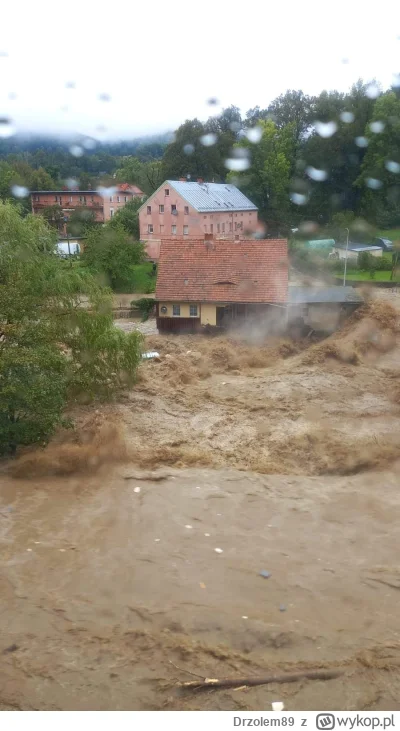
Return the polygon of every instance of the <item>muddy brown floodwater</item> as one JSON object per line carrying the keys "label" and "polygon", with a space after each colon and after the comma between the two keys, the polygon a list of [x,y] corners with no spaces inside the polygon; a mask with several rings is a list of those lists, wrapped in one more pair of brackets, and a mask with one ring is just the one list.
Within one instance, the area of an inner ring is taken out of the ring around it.
{"label": "muddy brown floodwater", "polygon": [[[363,306],[337,333],[320,344],[280,342],[261,347],[223,338],[150,336],[147,345],[161,352],[161,363],[143,362],[136,387],[115,405],[79,409],[73,414],[77,427],[73,433],[60,433],[45,450],[34,450],[4,467],[0,480],[1,640],[0,709],[81,710],[242,710],[271,709],[271,701],[283,700],[287,709],[400,710],[400,647],[398,533],[400,514],[400,407],[399,314],[389,297]],[[189,672],[212,678],[254,676],[311,669],[343,669],[340,678],[182,695],[176,682],[193,679]]]}

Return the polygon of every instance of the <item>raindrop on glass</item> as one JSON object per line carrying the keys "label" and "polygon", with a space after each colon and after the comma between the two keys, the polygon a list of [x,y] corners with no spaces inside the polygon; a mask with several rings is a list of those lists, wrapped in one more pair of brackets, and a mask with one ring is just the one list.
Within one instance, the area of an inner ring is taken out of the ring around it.
{"label": "raindrop on glass", "polygon": [[250,162],[248,158],[229,158],[225,160],[225,165],[229,170],[238,172],[246,170],[250,167]]}
{"label": "raindrop on glass", "polygon": [[13,136],[15,133],[15,129],[13,126],[12,121],[8,118],[4,117],[0,117],[0,138],[7,138]]}
{"label": "raindrop on glass", "polygon": [[355,143],[358,147],[363,148],[367,147],[368,145],[368,140],[367,138],[363,136],[360,136],[355,138]]}
{"label": "raindrop on glass", "polygon": [[195,150],[194,145],[189,143],[184,145],[183,150],[184,154],[188,155],[192,155],[194,151]]}
{"label": "raindrop on glass", "polygon": [[217,106],[219,103],[218,99],[215,97],[211,97],[207,100],[207,104],[208,104],[211,106]]}
{"label": "raindrop on glass", "polygon": [[0,58],[7,58],[9,55],[7,51],[1,50],[0,51]]}
{"label": "raindrop on glass", "polygon": [[387,161],[385,164],[386,169],[390,172],[396,174],[400,173],[400,165],[398,162],[392,161]]}
{"label": "raindrop on glass", "polygon": [[72,190],[79,187],[78,186],[79,184],[77,179],[72,178],[68,178],[65,182],[68,189]]}
{"label": "raindrop on glass", "polygon": [[341,63],[346,65],[349,64],[349,59],[348,57],[344,57],[341,59]]}
{"label": "raindrop on glass", "polygon": [[106,93],[102,93],[98,95],[98,99],[101,101],[105,102],[109,102],[111,99],[111,98],[110,94]]}
{"label": "raindrop on glass", "polygon": [[200,141],[202,145],[207,147],[212,146],[217,142],[217,135],[214,133],[209,133],[200,137]]}
{"label": "raindrop on glass", "polygon": [[312,179],[319,182],[321,181],[325,181],[327,179],[328,175],[327,171],[326,171],[322,169],[317,169],[311,166],[307,166],[306,171],[307,175]]}
{"label": "raindrop on glass", "polygon": [[345,123],[351,123],[354,121],[355,117],[353,113],[349,111],[345,111],[340,114],[340,119]]}
{"label": "raindrop on glass", "polygon": [[259,125],[255,127],[247,130],[245,133],[249,141],[255,144],[259,143],[262,137],[262,129]]}
{"label": "raindrop on glass", "polygon": [[317,120],[314,124],[315,129],[320,136],[324,138],[328,138],[332,136],[337,130],[337,126],[336,122],[332,121],[325,123]]}
{"label": "raindrop on glass", "polygon": [[10,100],[14,100],[17,99],[17,94],[14,92],[10,92],[8,95],[8,99]]}
{"label": "raindrop on glass", "polygon": [[400,73],[394,73],[392,79],[392,86],[396,88],[400,87]]}
{"label": "raindrop on glass", "polygon": [[107,187],[99,186],[96,188],[96,192],[103,198],[110,197],[117,193],[117,187]]}
{"label": "raindrop on glass", "polygon": [[174,132],[168,132],[166,136],[166,140],[167,144],[170,144],[175,142],[176,138],[176,136]]}
{"label": "raindrop on glass", "polygon": [[30,191],[27,187],[18,185],[14,185],[11,187],[11,191],[14,196],[18,198],[23,198],[28,197]]}
{"label": "raindrop on glass", "polygon": [[88,137],[84,139],[82,143],[83,147],[88,150],[92,150],[95,149],[97,143],[95,142],[97,141],[92,138]]}
{"label": "raindrop on glass", "polygon": [[380,133],[384,130],[385,126],[385,123],[381,121],[375,121],[369,124],[370,130],[374,133]]}
{"label": "raindrop on glass", "polygon": [[75,157],[80,157],[83,155],[84,151],[83,147],[79,146],[81,145],[71,145],[69,148],[69,152]]}
{"label": "raindrop on glass", "polygon": [[232,157],[241,159],[246,158],[246,159],[250,158],[250,153],[249,149],[241,147],[234,147],[232,151]]}
{"label": "raindrop on glass", "polygon": [[380,90],[376,83],[370,83],[366,88],[366,96],[371,99],[375,99],[379,96],[380,92]]}
{"label": "raindrop on glass", "polygon": [[383,184],[381,183],[383,182],[378,179],[372,178],[367,178],[366,183],[366,185],[370,188],[374,190],[381,188]]}
{"label": "raindrop on glass", "polygon": [[241,126],[240,122],[236,121],[232,121],[229,125],[230,130],[234,132],[239,132],[241,128]]}
{"label": "raindrop on glass", "polygon": [[65,88],[68,89],[75,89],[76,87],[76,85],[74,81],[69,81],[65,83]]}
{"label": "raindrop on glass", "polygon": [[308,197],[307,195],[295,192],[291,192],[290,197],[291,201],[297,205],[305,205],[308,201]]}

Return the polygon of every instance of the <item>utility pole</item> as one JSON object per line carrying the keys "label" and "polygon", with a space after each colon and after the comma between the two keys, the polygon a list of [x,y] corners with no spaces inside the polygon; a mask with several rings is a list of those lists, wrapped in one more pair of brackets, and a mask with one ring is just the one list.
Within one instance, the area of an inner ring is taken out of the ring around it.
{"label": "utility pole", "polygon": [[345,265],[344,269],[343,286],[347,285],[346,284],[347,264],[348,253],[349,239],[349,229],[347,228],[346,227],[347,235],[346,250]]}

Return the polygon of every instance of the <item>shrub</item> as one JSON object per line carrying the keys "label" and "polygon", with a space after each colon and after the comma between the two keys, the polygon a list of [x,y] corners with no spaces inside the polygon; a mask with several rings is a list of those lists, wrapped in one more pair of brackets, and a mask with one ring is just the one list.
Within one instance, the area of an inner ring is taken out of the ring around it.
{"label": "shrub", "polygon": [[155,305],[154,299],[150,298],[142,298],[136,301],[133,300],[131,303],[132,306],[136,306],[139,310],[142,316],[142,321],[146,321],[149,317],[153,310]]}

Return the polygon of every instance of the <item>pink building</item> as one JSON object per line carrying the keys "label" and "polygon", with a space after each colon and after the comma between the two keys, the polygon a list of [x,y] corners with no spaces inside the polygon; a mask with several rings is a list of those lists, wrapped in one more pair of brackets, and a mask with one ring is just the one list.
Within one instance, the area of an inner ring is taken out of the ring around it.
{"label": "pink building", "polygon": [[91,209],[95,214],[96,221],[100,222],[104,222],[108,220],[122,207],[128,202],[134,198],[138,197],[143,198],[144,194],[137,186],[126,184],[121,184],[112,189],[112,195],[104,195],[95,190],[89,190],[85,191],[64,189],[63,190],[43,191],[32,191],[31,196],[32,214],[40,214],[44,208],[55,206],[59,206],[66,218],[76,209],[80,207]]}
{"label": "pink building", "polygon": [[162,239],[176,236],[191,239],[198,239],[207,234],[212,234],[215,239],[231,239],[235,236],[248,237],[257,232],[257,208],[236,186],[229,184],[206,183],[200,179],[196,182],[188,182],[184,179],[178,181],[166,180],[153,195],[149,197],[139,210],[140,239],[147,242],[147,252],[150,259],[157,260],[159,255],[160,243]]}

